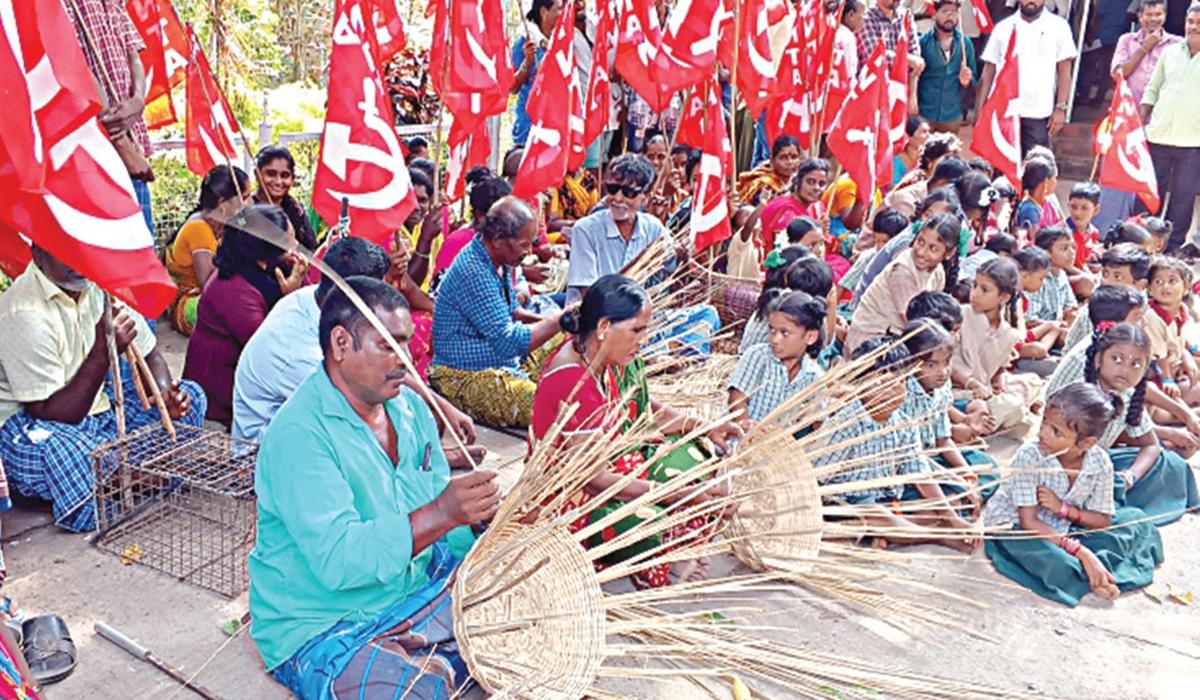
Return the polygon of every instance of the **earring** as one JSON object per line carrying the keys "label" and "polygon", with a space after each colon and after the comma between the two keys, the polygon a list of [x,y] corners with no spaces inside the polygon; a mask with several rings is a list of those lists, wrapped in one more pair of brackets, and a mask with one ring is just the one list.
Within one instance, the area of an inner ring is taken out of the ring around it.
{"label": "earring", "polygon": [[598,339],[600,342],[604,342],[605,335],[602,333],[597,335]]}

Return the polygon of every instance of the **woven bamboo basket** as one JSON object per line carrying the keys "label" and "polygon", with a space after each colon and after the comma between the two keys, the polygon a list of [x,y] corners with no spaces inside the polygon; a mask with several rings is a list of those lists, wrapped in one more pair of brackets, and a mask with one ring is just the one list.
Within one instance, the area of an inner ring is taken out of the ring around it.
{"label": "woven bamboo basket", "polygon": [[[604,660],[605,614],[602,591],[593,566],[582,547],[563,526],[530,537],[533,529],[512,521],[496,531],[489,531],[468,554],[457,574],[453,595],[455,635],[472,677],[489,693],[534,700],[574,700],[584,695],[592,685]],[[509,550],[497,557],[492,554],[505,548]]]}
{"label": "woven bamboo basket", "polygon": [[810,462],[801,451],[775,450],[755,452],[753,468],[744,470],[733,469],[732,488],[734,492],[749,494],[731,520],[728,531],[735,556],[746,565],[758,571],[778,571],[803,574],[810,571],[820,552],[823,521],[822,506],[816,477]]}

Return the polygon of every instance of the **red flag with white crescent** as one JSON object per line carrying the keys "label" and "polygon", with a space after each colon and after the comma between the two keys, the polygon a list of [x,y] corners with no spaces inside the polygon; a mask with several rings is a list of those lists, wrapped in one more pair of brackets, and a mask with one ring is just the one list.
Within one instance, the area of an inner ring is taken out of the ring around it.
{"label": "red flag with white crescent", "polygon": [[656,60],[661,34],[659,19],[654,3],[641,0],[621,0],[622,4],[614,69],[622,78],[624,82],[646,101],[653,112],[660,113],[670,103],[671,95],[662,91],[654,75],[653,66]]}
{"label": "red flag with white crescent", "polygon": [[313,208],[332,226],[338,219],[343,198],[348,199],[353,235],[380,242],[401,227],[416,203],[400,142],[394,126],[393,110],[375,60],[373,27],[363,22],[363,0],[337,0],[334,13],[327,108],[313,190]]}
{"label": "red flag with white crescent", "polygon": [[584,116],[585,121],[583,142],[589,145],[605,131],[611,118],[611,80],[607,58],[613,43],[616,27],[615,6],[616,0],[598,0],[599,15],[593,52],[593,60],[588,79]]}
{"label": "red flag with white crescent", "polygon": [[770,26],[765,0],[747,0],[742,8],[741,27],[741,38],[737,53],[737,88],[749,112],[756,119],[766,107],[776,90],[776,74],[771,51],[768,31]]}
{"label": "red flag with white crescent", "polygon": [[909,114],[909,68],[907,57],[909,50],[909,39],[911,28],[911,14],[905,13],[903,25],[894,53],[890,57],[891,64],[889,69],[887,90],[890,115],[889,119],[890,139],[893,145],[893,153],[902,149],[907,141],[906,126]]}
{"label": "red flag with white crescent", "polygon": [[560,186],[568,170],[568,161],[572,159],[572,141],[578,119],[578,138],[582,139],[582,119],[572,101],[578,98],[578,76],[575,70],[574,49],[574,3],[568,0],[557,22],[546,54],[532,86],[527,106],[531,122],[530,133],[513,187],[513,194],[528,201],[542,191]]}
{"label": "red flag with white crescent", "polygon": [[855,183],[860,197],[867,198],[873,193],[880,173],[880,162],[884,153],[890,161],[890,144],[885,140],[888,133],[887,80],[883,42],[879,42],[860,74],[836,119],[828,139],[829,148]]}
{"label": "red flag with white crescent", "polygon": [[767,109],[766,128],[769,143],[774,143],[778,137],[785,134],[797,137],[803,150],[810,149],[812,141],[813,90],[805,72],[807,62],[805,48],[810,42],[806,33],[811,23],[806,16],[807,7],[803,7],[796,17],[788,43],[779,66],[777,88],[778,93],[771,101]]}
{"label": "red flag with white crescent", "polygon": [[384,65],[406,47],[406,35],[399,5],[399,0],[374,0],[371,4],[371,15],[374,26],[377,45],[377,61],[380,65]]}
{"label": "red flag with white crescent", "polygon": [[[62,39],[74,36],[74,28],[61,3],[15,3],[0,28],[0,55],[9,69],[0,73],[0,93],[6,96],[6,114],[20,130],[3,134],[0,173],[0,249],[7,270],[14,271],[28,261],[28,241],[32,241],[84,276],[149,317],[157,316],[173,299],[177,290],[154,252],[153,241],[135,197],[131,178],[96,117],[101,109],[98,96],[79,43]],[[21,172],[32,152],[34,167],[40,167],[41,186],[30,189],[28,174]],[[32,144],[31,152],[18,147],[22,143]]]}
{"label": "red flag with white crescent", "polygon": [[456,0],[451,7],[450,19],[449,52],[450,61],[443,98],[447,108],[465,133],[474,133],[480,123],[489,117],[506,112],[514,74],[510,61],[508,40],[505,31],[504,11],[500,0]]}
{"label": "red flag with white crescent", "polygon": [[708,99],[703,89],[698,89],[692,92],[687,102],[683,106],[676,132],[676,142],[694,149],[702,149],[704,145],[704,121]]}
{"label": "red flag with white crescent", "polygon": [[998,70],[991,94],[986,99],[976,120],[971,150],[982,157],[1000,172],[1005,175],[1014,186],[1019,189],[1021,156],[1020,141],[1020,120],[1018,106],[1020,92],[1018,58],[1015,49],[1015,32],[1010,39],[1002,66]]}
{"label": "red flag with white crescent", "polygon": [[658,51],[653,66],[653,74],[659,86],[660,92],[671,94],[699,84],[712,76],[716,66],[719,28],[723,0],[678,0],[672,9],[662,33]]}
{"label": "red flag with white crescent", "polygon": [[189,28],[188,33],[192,43],[192,58],[187,69],[186,147],[187,164],[190,171],[201,177],[218,165],[224,165],[237,158],[236,144],[239,127],[233,112],[212,75],[209,65],[196,37]]}
{"label": "red flag with white crescent", "polygon": [[1138,110],[1131,91],[1119,72],[1116,78],[1115,92],[1107,119],[1110,126],[1109,142],[1099,176],[1099,184],[1118,190],[1136,194],[1151,212],[1157,212],[1161,204],[1156,176]]}
{"label": "red flag with white crescent", "polygon": [[490,133],[486,122],[482,122],[473,133],[465,132],[456,121],[451,127],[447,142],[450,152],[447,167],[446,199],[452,203],[460,200],[465,192],[465,180],[466,174],[473,166],[486,164],[491,152]]}
{"label": "red flag with white crescent", "polygon": [[144,101],[147,106],[164,97],[168,98],[162,103],[165,109],[160,112],[147,112],[146,126],[150,129],[165,127],[178,121],[171,98],[171,76],[168,72],[165,58],[162,22],[159,11],[159,0],[126,0],[126,9],[145,46],[139,55],[142,62],[145,76],[146,90]]}
{"label": "red flag with white crescent", "polygon": [[986,0],[971,0],[971,7],[976,24],[981,34],[990,34],[994,29],[994,22],[987,7]]}
{"label": "red flag with white crescent", "polygon": [[720,87],[711,78],[703,90],[707,104],[703,121],[703,144],[701,157],[698,166],[690,222],[690,228],[696,252],[729,239],[732,235],[726,183],[732,148],[728,136],[720,96]]}

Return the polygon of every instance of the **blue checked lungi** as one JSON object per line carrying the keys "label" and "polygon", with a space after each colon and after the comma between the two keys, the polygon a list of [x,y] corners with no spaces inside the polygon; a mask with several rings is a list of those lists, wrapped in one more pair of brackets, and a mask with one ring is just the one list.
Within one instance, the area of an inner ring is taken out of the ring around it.
{"label": "blue checked lungi", "polygon": [[303,700],[334,700],[368,698],[410,698],[414,700],[441,700],[457,695],[469,681],[469,674],[454,638],[450,590],[459,562],[443,542],[433,544],[433,553],[428,570],[430,583],[370,620],[360,622],[342,621],[312,640],[272,672],[273,677]]}
{"label": "blue checked lungi", "polygon": [[[102,444],[117,437],[115,414],[112,410],[85,417],[78,425],[35,419],[22,410],[6,420],[0,428],[0,460],[4,464],[9,483],[24,495],[51,501],[56,525],[72,531],[89,531],[95,528],[94,477],[90,451]],[[144,410],[138,400],[127,362],[121,360],[126,427],[128,433],[160,420],[157,408]],[[206,399],[199,385],[185,380],[181,386],[190,396],[191,410],[178,423],[195,427],[202,426],[206,408]],[[110,380],[106,380],[104,390],[112,401],[113,394]]]}

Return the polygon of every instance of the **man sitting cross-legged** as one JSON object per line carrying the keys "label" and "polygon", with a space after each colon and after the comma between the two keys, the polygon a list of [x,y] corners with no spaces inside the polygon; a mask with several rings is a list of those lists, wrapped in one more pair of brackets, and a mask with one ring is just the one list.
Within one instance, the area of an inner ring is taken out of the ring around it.
{"label": "man sitting cross-legged", "polygon": [[[238,360],[234,379],[232,435],[259,442],[276,413],[302,382],[322,365],[323,355],[319,339],[320,305],[335,287],[329,277],[323,276],[319,285],[310,285],[284,297],[270,312],[246,345]],[[363,239],[348,237],[335,242],[324,257],[325,264],[342,277],[361,275],[377,279],[387,279],[394,270],[395,262],[380,245]],[[473,421],[442,397],[431,394],[462,441],[468,444],[474,443],[476,435]],[[452,467],[467,466],[471,463],[457,447],[446,451]],[[477,464],[485,452],[482,446],[471,446],[471,456]],[[408,376],[405,385],[418,392],[420,377]]]}
{"label": "man sitting cross-legged", "polygon": [[[104,313],[105,295],[99,288],[46,251],[34,245],[33,260],[0,298],[0,460],[5,466],[10,483],[22,494],[51,501],[56,524],[68,530],[85,531],[95,528],[94,479],[90,450],[117,437],[116,417],[110,401],[112,397]],[[202,425],[207,400],[198,384],[173,381],[165,360],[156,348],[156,338],[140,315],[118,304],[113,309],[114,334],[119,357],[133,343],[145,357],[171,417],[192,427]],[[121,360],[126,429],[132,431],[160,420],[157,408],[143,409],[137,399],[129,364]]]}
{"label": "man sitting cross-legged", "polygon": [[[319,329],[324,361],[280,409],[265,433],[258,457],[255,486],[258,499],[257,542],[249,558],[252,634],[269,672],[301,698],[408,697],[418,699],[450,697],[468,677],[453,637],[449,585],[459,562],[475,541],[468,525],[492,518],[500,502],[493,471],[451,477],[433,418],[425,403],[403,384],[407,366],[341,290],[333,290],[322,305]],[[413,327],[404,298],[384,282],[353,276],[348,282],[400,346],[409,340]]]}

